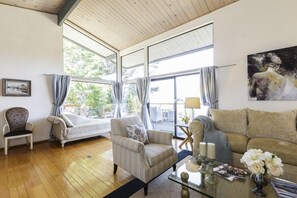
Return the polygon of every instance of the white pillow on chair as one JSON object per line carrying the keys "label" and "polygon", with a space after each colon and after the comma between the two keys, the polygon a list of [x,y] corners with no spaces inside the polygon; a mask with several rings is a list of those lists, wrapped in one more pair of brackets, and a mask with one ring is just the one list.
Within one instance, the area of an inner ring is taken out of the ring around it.
{"label": "white pillow on chair", "polygon": [[128,137],[135,140],[139,141],[145,144],[148,144],[149,142],[146,129],[145,128],[143,124],[141,123],[137,124],[131,125],[127,125]]}

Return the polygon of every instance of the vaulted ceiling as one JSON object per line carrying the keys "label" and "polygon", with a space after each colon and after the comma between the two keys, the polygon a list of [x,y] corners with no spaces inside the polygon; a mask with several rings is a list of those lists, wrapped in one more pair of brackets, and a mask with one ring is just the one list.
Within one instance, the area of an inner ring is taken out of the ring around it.
{"label": "vaulted ceiling", "polygon": [[[76,1],[79,3],[73,9],[70,15],[67,15],[66,24],[80,28],[116,49],[121,50],[148,39],[162,33],[193,20],[237,1],[239,0],[83,0],[79,1],[75,0],[67,0],[70,1]],[[66,0],[0,0],[0,3],[13,6],[34,10],[59,15],[66,6]]]}

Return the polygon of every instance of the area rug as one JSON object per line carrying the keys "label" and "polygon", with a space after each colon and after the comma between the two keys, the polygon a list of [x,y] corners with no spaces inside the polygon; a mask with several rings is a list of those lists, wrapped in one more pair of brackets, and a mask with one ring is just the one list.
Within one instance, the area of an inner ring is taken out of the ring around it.
{"label": "area rug", "polygon": [[[177,197],[180,197],[180,185],[176,184],[176,183],[169,180],[168,177],[172,172],[172,167],[165,172],[156,178],[148,184],[148,193],[147,198],[152,197],[173,197],[165,195],[159,191],[159,188],[166,189],[170,189],[172,185],[177,187],[170,193],[176,194],[177,192]],[[126,184],[122,186],[106,196],[104,197],[107,198],[117,198],[136,197],[144,197],[144,193],[142,187],[143,189],[144,184],[143,182],[136,178]],[[178,162],[185,158],[186,156],[191,155],[192,155],[192,152],[187,150],[183,150],[178,153]]]}

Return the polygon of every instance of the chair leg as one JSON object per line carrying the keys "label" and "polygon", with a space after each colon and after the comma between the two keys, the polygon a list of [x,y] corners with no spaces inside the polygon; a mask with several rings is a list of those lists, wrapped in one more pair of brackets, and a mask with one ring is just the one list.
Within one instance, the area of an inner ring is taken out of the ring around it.
{"label": "chair leg", "polygon": [[30,138],[30,149],[33,150],[33,135],[31,135]]}
{"label": "chair leg", "polygon": [[145,183],[144,188],[144,195],[146,196],[148,192],[148,185],[149,184]]}
{"label": "chair leg", "polygon": [[176,171],[176,164],[174,164],[173,167],[173,171]]}
{"label": "chair leg", "polygon": [[25,136],[27,147],[29,144],[29,136],[27,136],[26,138]]}
{"label": "chair leg", "polygon": [[7,138],[3,138],[5,139],[5,153],[3,154],[7,155],[8,151],[8,139]]}
{"label": "chair leg", "polygon": [[113,174],[116,174],[118,166],[119,165],[114,164],[114,167]]}

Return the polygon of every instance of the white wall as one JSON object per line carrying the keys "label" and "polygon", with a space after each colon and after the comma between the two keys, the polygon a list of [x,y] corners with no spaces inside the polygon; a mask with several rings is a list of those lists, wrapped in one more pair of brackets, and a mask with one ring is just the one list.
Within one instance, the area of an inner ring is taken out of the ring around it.
{"label": "white wall", "polygon": [[202,25],[209,22],[213,21],[214,25],[214,64],[218,66],[230,64],[236,64],[236,66],[217,69],[219,97],[219,107],[225,109],[250,108],[268,111],[279,111],[292,109],[296,109],[297,105],[297,101],[248,101],[248,94],[247,67],[247,55],[249,54],[292,46],[297,46],[297,27],[294,20],[297,18],[296,6],[297,8],[297,1],[293,0],[241,0],[207,15],[143,42],[121,51],[120,54],[122,55],[152,44],[159,41]]}
{"label": "white wall", "polygon": [[231,63],[236,63],[236,67],[222,68],[218,70],[220,105],[221,108],[239,108],[246,107],[263,110],[272,111],[279,111],[291,109],[296,109],[297,105],[297,101],[248,101],[247,60],[247,55],[254,53],[287,47],[297,46],[297,28],[293,19],[297,19],[297,14],[296,9],[297,5],[297,1],[291,0],[263,0],[259,1],[255,0],[242,0],[218,13],[214,20],[215,48],[214,47],[215,64],[219,65]]}
{"label": "white wall", "polygon": [[[31,80],[32,86],[32,97],[10,97],[0,96],[0,128],[1,132],[4,124],[3,113],[5,109],[16,106],[21,106],[26,108],[30,111],[29,121],[34,124],[34,141],[40,141],[49,139],[50,124],[45,120],[50,114],[52,109],[50,77],[42,74],[50,74],[54,73],[58,74],[63,73],[63,55],[62,28],[57,25],[57,16],[8,6],[0,4],[0,78],[7,78]],[[25,140],[11,140],[11,145],[24,144]],[[3,136],[0,136],[0,147],[3,147]]]}

